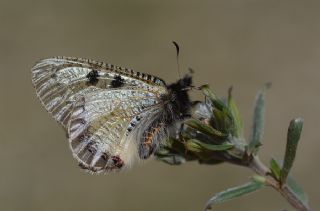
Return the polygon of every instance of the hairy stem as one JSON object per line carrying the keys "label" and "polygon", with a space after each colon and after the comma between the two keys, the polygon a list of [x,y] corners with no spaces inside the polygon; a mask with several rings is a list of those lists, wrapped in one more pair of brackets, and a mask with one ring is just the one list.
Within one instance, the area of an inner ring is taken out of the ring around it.
{"label": "hairy stem", "polygon": [[276,190],[295,208],[300,211],[311,211],[311,208],[310,208],[302,202],[296,194],[286,185],[281,186],[279,182],[274,179],[273,177],[269,176],[269,171],[268,167],[263,164],[257,156],[254,156],[248,167],[254,171],[261,176],[263,176],[267,178],[266,182],[268,186],[270,186]]}

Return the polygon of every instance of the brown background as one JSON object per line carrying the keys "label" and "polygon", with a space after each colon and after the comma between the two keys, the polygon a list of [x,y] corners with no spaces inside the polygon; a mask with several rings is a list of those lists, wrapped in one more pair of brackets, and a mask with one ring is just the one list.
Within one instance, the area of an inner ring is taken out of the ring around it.
{"label": "brown background", "polygon": [[[185,73],[189,66],[196,70],[195,81],[198,85],[209,83],[221,97],[230,85],[235,85],[234,93],[244,119],[246,136],[248,137],[252,115],[252,105],[256,91],[266,82],[270,81],[274,84],[267,97],[266,125],[263,148],[261,152],[262,159],[267,162],[272,156],[280,160],[283,156],[287,126],[291,118],[300,116],[305,119],[304,129],[295,164],[292,173],[309,195],[314,210],[319,209],[319,157],[320,143],[319,124],[320,30],[320,1],[262,1],[246,0],[160,1],[152,0],[130,1],[48,1],[33,1],[1,0],[0,5],[0,132],[0,210],[43,210],[47,211],[78,210],[200,210],[211,195],[226,188],[246,182],[252,173],[246,169],[225,164],[214,167],[190,163],[177,167],[173,167],[151,160],[126,172],[116,174],[93,176],[80,171],[72,157],[63,131],[42,107],[36,98],[30,79],[30,69],[36,61],[42,58],[59,55],[83,57],[104,61],[156,75],[171,83],[178,78],[174,49],[170,41],[175,40],[181,44],[181,68]],[[217,210],[294,210],[272,189],[265,189],[258,193],[217,206]]]}

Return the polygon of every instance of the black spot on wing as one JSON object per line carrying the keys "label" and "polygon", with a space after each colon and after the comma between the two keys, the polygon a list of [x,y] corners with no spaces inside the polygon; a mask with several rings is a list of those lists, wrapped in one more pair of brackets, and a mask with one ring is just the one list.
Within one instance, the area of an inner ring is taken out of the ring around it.
{"label": "black spot on wing", "polygon": [[98,83],[99,79],[98,80],[99,74],[97,70],[93,70],[89,72],[86,77],[87,77],[88,81],[87,82],[88,85],[96,85]]}
{"label": "black spot on wing", "polygon": [[116,168],[120,169],[124,164],[123,160],[118,156],[112,156],[111,158],[113,162],[113,167]]}
{"label": "black spot on wing", "polygon": [[123,77],[122,79],[120,75],[116,75],[113,80],[112,80],[110,84],[112,88],[116,88],[121,87],[124,85],[124,81]]}
{"label": "black spot on wing", "polygon": [[[127,129],[127,133],[128,131],[129,133],[134,129],[141,119],[141,116],[135,116],[131,121]],[[128,133],[127,134],[128,136]]]}

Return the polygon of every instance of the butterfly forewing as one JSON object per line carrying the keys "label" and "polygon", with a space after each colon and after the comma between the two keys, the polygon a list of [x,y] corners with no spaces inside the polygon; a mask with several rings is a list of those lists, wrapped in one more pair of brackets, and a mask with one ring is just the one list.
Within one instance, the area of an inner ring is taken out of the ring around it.
{"label": "butterfly forewing", "polygon": [[132,70],[90,60],[65,57],[58,57],[43,60],[36,64],[32,70],[32,81],[36,89],[37,95],[47,111],[51,113],[56,120],[67,130],[71,149],[75,158],[79,161],[81,166],[93,172],[110,171],[108,170],[118,169],[131,162],[132,158],[137,156],[137,151],[138,145],[136,136],[140,137],[142,132],[148,129],[148,121],[156,119],[162,108],[161,96],[167,93],[166,86],[162,80],[153,76],[133,71]]}
{"label": "butterfly forewing", "polygon": [[56,57],[54,58],[44,59],[36,64],[32,69],[32,81],[36,89],[37,94],[40,100],[48,112],[52,114],[54,118],[66,129],[75,102],[83,96],[101,89],[119,89],[128,88],[126,89],[137,88],[153,91],[159,95],[167,93],[164,82],[159,78],[146,74],[135,72],[133,70],[91,60],[68,57]]}

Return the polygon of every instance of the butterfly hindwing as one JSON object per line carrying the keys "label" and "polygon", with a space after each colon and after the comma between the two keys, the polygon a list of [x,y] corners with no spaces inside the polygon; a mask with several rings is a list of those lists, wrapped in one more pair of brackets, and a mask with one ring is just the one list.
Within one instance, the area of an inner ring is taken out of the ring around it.
{"label": "butterfly hindwing", "polygon": [[139,89],[134,90],[122,89],[118,90],[101,90],[82,96],[75,105],[69,123],[68,130],[70,146],[75,158],[81,163],[83,167],[95,171],[105,171],[114,169],[117,165],[111,159],[116,157],[122,164],[121,166],[130,164],[137,155],[137,150],[138,144],[135,138],[137,131],[144,125],[139,123],[133,123],[137,116],[141,118],[152,114],[156,108],[160,106],[158,98],[154,93]]}

